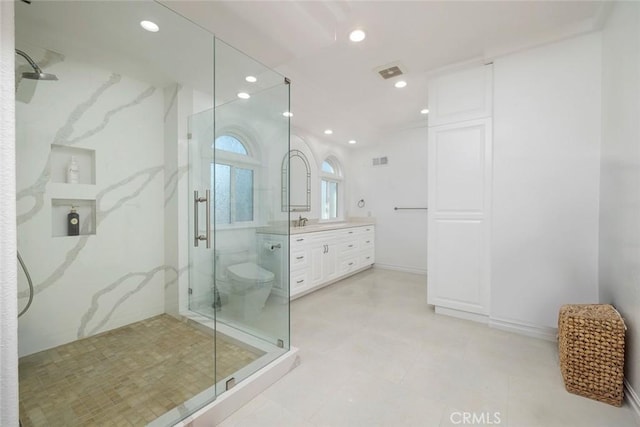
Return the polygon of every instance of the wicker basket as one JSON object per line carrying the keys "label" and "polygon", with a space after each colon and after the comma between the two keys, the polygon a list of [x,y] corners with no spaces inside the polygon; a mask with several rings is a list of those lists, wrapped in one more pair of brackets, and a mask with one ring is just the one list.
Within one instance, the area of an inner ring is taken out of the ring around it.
{"label": "wicker basket", "polygon": [[578,305],[565,305],[560,308],[558,324],[560,367],[566,388],[569,392],[616,406],[622,406],[623,398],[625,326],[622,318],[612,305],[597,304],[582,304]]}

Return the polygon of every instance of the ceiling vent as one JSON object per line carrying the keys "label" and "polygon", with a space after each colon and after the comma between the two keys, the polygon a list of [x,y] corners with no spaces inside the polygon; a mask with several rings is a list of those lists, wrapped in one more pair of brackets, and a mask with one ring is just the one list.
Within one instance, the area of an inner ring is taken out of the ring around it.
{"label": "ceiling vent", "polygon": [[399,63],[388,64],[374,69],[374,71],[378,73],[385,80],[393,78],[402,75],[406,73],[406,69]]}

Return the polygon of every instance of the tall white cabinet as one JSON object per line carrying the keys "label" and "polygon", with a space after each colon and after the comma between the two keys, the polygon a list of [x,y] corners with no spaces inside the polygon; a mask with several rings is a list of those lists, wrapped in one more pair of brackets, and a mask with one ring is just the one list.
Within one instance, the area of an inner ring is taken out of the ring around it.
{"label": "tall white cabinet", "polygon": [[429,84],[428,183],[428,303],[436,306],[436,312],[482,321],[486,321],[489,312],[490,280],[490,221],[492,173],[492,65],[485,65],[448,74],[431,80]]}

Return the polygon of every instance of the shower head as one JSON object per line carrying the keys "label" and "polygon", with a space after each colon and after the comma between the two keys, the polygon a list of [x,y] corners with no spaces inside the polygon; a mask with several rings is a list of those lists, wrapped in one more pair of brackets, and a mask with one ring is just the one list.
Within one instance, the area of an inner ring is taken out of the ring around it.
{"label": "shower head", "polygon": [[37,80],[58,80],[57,76],[53,74],[46,73],[40,72],[26,72],[22,73],[22,78]]}
{"label": "shower head", "polygon": [[33,68],[34,72],[26,72],[22,73],[22,77],[24,78],[36,80],[58,80],[57,76],[53,74],[44,73],[36,63],[24,52],[18,49],[15,49],[15,53],[25,58],[32,68]]}

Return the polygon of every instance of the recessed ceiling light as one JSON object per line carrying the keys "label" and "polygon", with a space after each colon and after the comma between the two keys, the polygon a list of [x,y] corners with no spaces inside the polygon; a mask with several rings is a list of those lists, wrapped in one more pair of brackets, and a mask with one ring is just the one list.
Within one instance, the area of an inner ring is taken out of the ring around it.
{"label": "recessed ceiling light", "polygon": [[324,134],[329,135],[333,134],[333,131],[330,129],[326,129],[324,132]]}
{"label": "recessed ceiling light", "polygon": [[257,78],[253,76],[248,76],[244,79],[248,82],[253,83],[257,82]]}
{"label": "recessed ceiling light", "polygon": [[287,117],[291,117],[294,115],[290,112],[288,111],[284,111],[286,112],[283,112],[283,116]]}
{"label": "recessed ceiling light", "polygon": [[407,82],[402,80],[398,81],[393,85],[397,88],[403,88],[407,86]]}
{"label": "recessed ceiling light", "polygon": [[422,109],[420,112],[420,114],[424,114],[425,115],[429,113],[429,110],[425,108],[426,109]]}
{"label": "recessed ceiling light", "polygon": [[250,97],[250,95],[248,93],[244,92],[240,92],[237,94],[238,98],[243,99],[249,99]]}
{"label": "recessed ceiling light", "polygon": [[144,20],[140,22],[141,27],[146,30],[150,32],[158,32],[159,30],[159,26],[155,23],[151,21]]}
{"label": "recessed ceiling light", "polygon": [[355,140],[349,140],[348,143],[351,144],[355,144],[358,142]]}
{"label": "recessed ceiling light", "polygon": [[350,40],[354,42],[359,42],[365,39],[366,35],[366,34],[363,30],[357,29],[351,32],[349,36]]}

